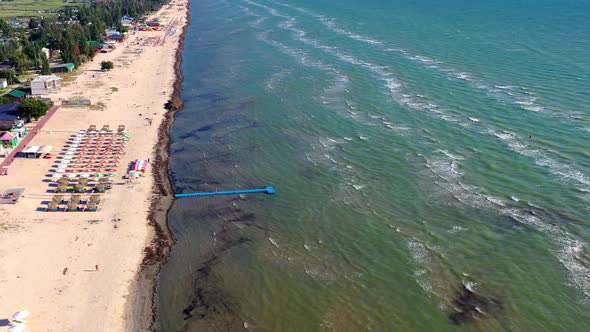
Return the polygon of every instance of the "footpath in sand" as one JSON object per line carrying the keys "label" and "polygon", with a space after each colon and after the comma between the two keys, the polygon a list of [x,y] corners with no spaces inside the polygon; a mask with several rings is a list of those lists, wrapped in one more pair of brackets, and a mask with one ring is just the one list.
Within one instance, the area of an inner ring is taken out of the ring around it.
{"label": "footpath in sand", "polygon": [[[94,61],[81,67],[75,81],[63,84],[60,92],[49,96],[59,105],[58,99],[90,99],[94,106],[61,106],[31,141],[30,145],[51,145],[57,153],[72,135],[92,124],[99,128],[108,124],[112,130],[124,124],[131,136],[120,164],[113,188],[105,194],[98,212],[45,212],[43,202],[51,200],[53,188],[49,186],[55,159],[35,159],[15,158],[7,176],[0,176],[0,192],[13,188],[25,188],[24,194],[15,205],[0,205],[0,319],[10,319],[14,312],[25,308],[33,313],[27,322],[27,331],[124,331],[126,302],[134,279],[140,268],[144,250],[154,233],[147,221],[153,178],[148,173],[133,183],[128,183],[120,177],[126,172],[128,163],[135,159],[150,159],[158,136],[157,130],[166,112],[163,105],[169,100],[175,78],[174,69],[175,55],[182,29],[186,22],[187,0],[175,0],[155,14],[167,28],[159,32],[139,32],[132,34],[111,53],[99,54]],[[99,71],[100,61],[112,60],[116,68],[108,72]]]}

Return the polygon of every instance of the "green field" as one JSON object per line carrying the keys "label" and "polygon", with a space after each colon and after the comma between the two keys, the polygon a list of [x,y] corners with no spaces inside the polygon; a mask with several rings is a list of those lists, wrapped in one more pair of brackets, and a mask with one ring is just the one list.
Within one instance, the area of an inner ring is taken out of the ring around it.
{"label": "green field", "polygon": [[39,12],[40,11],[64,8],[67,4],[62,0],[22,0],[6,1],[4,0],[0,2],[0,18],[19,17],[46,16],[51,16],[56,14]]}

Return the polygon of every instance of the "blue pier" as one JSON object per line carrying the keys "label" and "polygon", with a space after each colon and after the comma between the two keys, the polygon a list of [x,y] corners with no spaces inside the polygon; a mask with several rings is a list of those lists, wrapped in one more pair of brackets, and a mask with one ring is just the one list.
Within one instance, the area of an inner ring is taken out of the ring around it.
{"label": "blue pier", "polygon": [[225,195],[245,194],[254,193],[260,193],[275,194],[275,189],[271,186],[266,186],[268,187],[257,189],[235,190],[224,191],[208,192],[187,193],[179,194],[175,194],[175,198],[194,197],[208,196]]}

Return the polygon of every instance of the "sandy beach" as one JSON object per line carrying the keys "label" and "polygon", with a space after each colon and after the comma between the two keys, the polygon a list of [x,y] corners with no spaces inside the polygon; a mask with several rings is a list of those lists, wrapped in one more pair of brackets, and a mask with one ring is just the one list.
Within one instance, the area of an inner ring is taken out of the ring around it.
{"label": "sandy beach", "polygon": [[[111,190],[105,193],[98,212],[45,212],[46,202],[51,200],[54,188],[50,186],[55,159],[37,159],[15,158],[6,176],[0,176],[0,191],[15,188],[26,188],[18,203],[0,205],[0,258],[0,319],[10,319],[13,313],[22,309],[30,310],[32,314],[27,323],[27,331],[122,331],[145,324],[129,321],[138,318],[133,315],[132,300],[139,297],[133,292],[144,291],[136,285],[145,250],[154,236],[154,228],[147,223],[153,198],[155,181],[152,171],[156,163],[155,147],[159,142],[159,129],[168,111],[163,107],[171,97],[174,89],[176,52],[180,44],[181,33],[187,21],[188,0],[175,0],[154,14],[165,27],[162,31],[130,33],[129,38],[110,53],[100,54],[91,62],[79,67],[75,80],[62,83],[61,91],[48,96],[59,105],[59,99],[91,99],[93,106],[61,106],[58,110],[32,140],[29,145],[52,145],[56,153],[61,150],[71,136],[91,125],[109,125],[112,130],[123,124],[131,136]],[[131,183],[120,177],[126,173],[128,163],[136,159],[151,159],[146,175]],[[108,72],[100,71],[100,61],[112,60],[116,68]],[[148,299],[151,307],[150,295],[146,293],[139,298]]]}

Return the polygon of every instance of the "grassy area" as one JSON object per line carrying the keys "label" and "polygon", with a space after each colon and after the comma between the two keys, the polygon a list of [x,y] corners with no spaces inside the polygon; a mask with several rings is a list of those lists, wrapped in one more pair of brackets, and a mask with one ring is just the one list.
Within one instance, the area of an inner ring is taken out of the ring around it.
{"label": "grassy area", "polygon": [[66,5],[63,0],[16,0],[12,1],[0,1],[0,18],[19,17],[46,16],[51,16],[56,14],[50,13],[37,12],[39,11],[52,10],[64,8]]}

